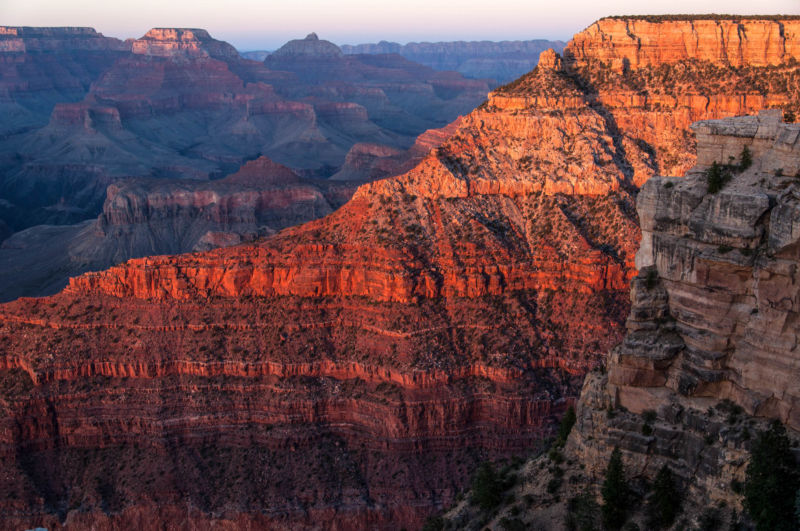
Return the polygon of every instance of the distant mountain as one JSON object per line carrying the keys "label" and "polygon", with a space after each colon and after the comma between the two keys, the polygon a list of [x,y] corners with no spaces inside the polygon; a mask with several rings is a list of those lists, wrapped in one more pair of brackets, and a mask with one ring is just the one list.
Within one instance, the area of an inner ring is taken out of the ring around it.
{"label": "distant mountain", "polygon": [[528,72],[536,66],[539,54],[546,49],[552,48],[560,53],[566,45],[564,41],[536,40],[491,42],[493,41],[464,41],[431,43],[425,42],[402,45],[393,42],[381,41],[376,44],[342,45],[341,49],[346,54],[398,54],[410,60],[438,70],[450,70],[457,71],[466,77],[479,79],[484,78],[493,79],[497,85],[511,81]]}
{"label": "distant mountain", "polygon": [[[356,186],[335,182],[336,198],[327,198],[325,179],[364,181],[386,176],[424,154],[412,148],[419,134],[446,126],[487,99],[488,82],[432,69],[396,55],[346,55],[335,45],[313,35],[289,42],[262,63],[242,58],[230,44],[215,39],[201,28],[154,28],[140,39],[123,41],[104,37],[90,28],[0,28],[0,242],[5,241],[0,252],[0,300],[52,292],[65,284],[68,276],[151,254],[184,252],[243,240],[328,214],[350,197]],[[289,169],[296,178],[264,185],[224,184],[220,179],[261,156]],[[148,205],[123,226],[94,222],[119,206],[106,201],[113,196]],[[264,200],[230,216],[222,202],[242,202],[244,196],[282,197],[280,206]],[[200,207],[181,203],[186,196],[216,196],[215,203]]]}

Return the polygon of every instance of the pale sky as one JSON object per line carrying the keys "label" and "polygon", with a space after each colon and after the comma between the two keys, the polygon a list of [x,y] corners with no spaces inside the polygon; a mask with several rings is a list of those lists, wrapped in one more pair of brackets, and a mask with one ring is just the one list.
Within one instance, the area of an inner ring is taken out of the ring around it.
{"label": "pale sky", "polygon": [[90,26],[107,35],[120,38],[139,37],[152,27],[195,27],[207,29],[213,37],[230,42],[240,50],[275,49],[290,39],[303,37],[314,30],[322,38],[340,44],[353,44],[386,40],[403,43],[415,41],[555,39],[566,40],[598,18],[608,15],[686,13],[767,14],[800,14],[800,0],[572,0],[407,0],[391,2],[376,0],[215,0],[0,0],[0,25],[57,26]]}

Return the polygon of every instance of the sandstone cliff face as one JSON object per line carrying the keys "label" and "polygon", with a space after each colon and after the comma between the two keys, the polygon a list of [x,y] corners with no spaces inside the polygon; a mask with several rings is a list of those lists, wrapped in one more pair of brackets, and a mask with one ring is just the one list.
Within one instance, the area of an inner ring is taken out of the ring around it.
{"label": "sandstone cliff face", "polygon": [[[655,80],[643,90],[630,91],[631,80],[595,65],[584,68],[547,52],[534,73],[492,95],[489,102],[466,117],[449,139],[406,174],[361,186],[349,203],[328,216],[253,244],[188,255],[141,259],[72,280],[67,290],[52,298],[23,300],[3,306],[1,342],[6,370],[5,452],[14,459],[8,482],[8,521],[33,512],[45,523],[106,512],[108,526],[133,513],[148,521],[197,507],[197,522],[291,525],[325,521],[342,528],[416,526],[433,509],[449,504],[476,462],[529,448],[551,431],[554,418],[576,397],[581,379],[625,333],[629,281],[635,274],[634,253],[640,237],[634,205],[636,186],[666,166],[664,152],[680,155],[678,166],[690,160],[691,135],[679,126],[690,112],[722,113],[717,107],[656,110],[643,104],[626,114],[626,103],[660,93]],[[720,69],[728,81],[715,87],[686,78],[701,98],[743,101],[735,70]],[[788,83],[781,102],[793,101],[795,68],[788,64],[769,70],[755,69],[746,75]],[[95,475],[78,476],[73,463],[85,458],[98,471],[105,459],[120,463],[111,482],[101,484]],[[55,482],[43,465],[57,465],[70,480]],[[580,415],[587,424],[606,409]]]}
{"label": "sandstone cliff face", "polygon": [[[800,412],[794,347],[798,333],[792,321],[796,238],[793,217],[797,206],[796,175],[800,169],[800,127],[780,124],[780,113],[763,113],[756,117],[697,123],[699,163],[695,174],[685,180],[651,178],[639,194],[638,209],[644,239],[636,260],[639,268],[655,268],[660,282],[660,316],[670,321],[661,327],[675,338],[668,349],[644,357],[640,343],[650,341],[654,300],[637,283],[634,290],[634,313],[630,321],[628,339],[614,357],[608,381],[620,404],[635,412],[648,407],[635,396],[647,387],[664,387],[683,395],[729,399],[741,405],[751,415],[774,417],[796,429],[800,429]],[[720,192],[708,195],[702,170],[712,161],[740,153],[745,146],[754,153],[755,165],[737,175]]]}
{"label": "sandstone cliff face", "polygon": [[[734,487],[744,479],[754,435],[775,418],[787,425],[792,439],[800,442],[800,423],[797,415],[800,366],[796,345],[800,333],[795,322],[797,251],[797,175],[800,168],[800,126],[781,123],[780,111],[766,111],[754,116],[698,122],[691,127],[697,135],[698,165],[683,178],[657,177],[648,180],[636,198],[642,232],[642,243],[636,259],[640,274],[631,282],[631,309],[624,341],[610,352],[606,372],[594,371],[587,376],[577,407],[577,422],[564,449],[565,468],[543,456],[526,463],[517,474],[524,480],[513,490],[513,499],[532,498],[525,510],[502,507],[487,525],[497,528],[502,518],[517,518],[533,528],[562,529],[569,509],[564,501],[585,490],[596,497],[613,447],[622,449],[628,480],[634,496],[643,498],[652,480],[664,464],[673,472],[684,495],[678,525],[699,525],[701,516],[712,514],[722,523],[733,525],[742,513],[742,493]],[[745,146],[753,155],[752,167],[731,169],[732,179],[717,193],[709,193],[706,171],[713,162],[732,160],[735,167]],[[488,521],[464,502],[445,515],[453,528],[482,528]],[[640,504],[631,503],[628,515],[640,526],[646,526]],[[559,466],[559,477],[570,477],[562,486],[552,471]]]}
{"label": "sandstone cliff face", "polygon": [[737,67],[748,66],[753,67],[776,66],[794,59],[800,59],[800,21],[795,17],[789,17],[767,20],[756,17],[746,17],[729,19],[705,18],[694,18],[666,17],[664,21],[651,20],[659,17],[611,17],[599,20],[574,37],[565,53],[579,61],[589,59],[602,62],[619,72],[691,60],[711,63],[716,65]]}
{"label": "sandstone cliff face", "polygon": [[198,29],[170,28],[155,28],[150,30],[140,39],[133,42],[131,51],[135,54],[168,57],[212,57],[228,59],[234,59],[239,56],[234,47],[227,43],[213,39],[206,30]]}

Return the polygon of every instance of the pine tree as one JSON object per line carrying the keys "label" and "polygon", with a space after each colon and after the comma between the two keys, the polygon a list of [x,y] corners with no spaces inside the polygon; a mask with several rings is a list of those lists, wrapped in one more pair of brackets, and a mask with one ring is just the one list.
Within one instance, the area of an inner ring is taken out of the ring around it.
{"label": "pine tree", "polygon": [[502,491],[503,485],[493,465],[489,462],[483,462],[474,476],[472,484],[472,500],[485,510],[491,510],[499,504],[502,498]]}
{"label": "pine tree", "polygon": [[746,471],[745,494],[745,506],[756,524],[757,531],[797,531],[794,510],[795,495],[800,485],[798,466],[794,458],[785,429],[780,422],[774,421],[769,429],[760,434],[751,452],[751,459]]}
{"label": "pine tree", "polygon": [[714,194],[720,191],[723,187],[726,181],[722,166],[715,161],[712,164],[706,171],[707,189],[709,193]]}
{"label": "pine tree", "polygon": [[741,172],[747,169],[751,166],[753,161],[752,159],[752,155],[748,147],[744,146],[740,155],[740,161],[739,168]]}
{"label": "pine tree", "polygon": [[567,439],[576,421],[576,414],[574,408],[570,406],[562,419],[555,444],[560,447],[565,445]]}
{"label": "pine tree", "polygon": [[621,451],[616,446],[611,455],[606,472],[605,479],[601,491],[603,501],[602,512],[604,525],[610,529],[619,529],[624,523],[626,519],[626,507],[629,495],[624,472]]}
{"label": "pine tree", "polygon": [[648,525],[653,528],[664,528],[668,527],[672,524],[679,513],[681,501],[681,497],[676,485],[672,472],[665,464],[659,471],[654,481],[652,493],[648,501]]}

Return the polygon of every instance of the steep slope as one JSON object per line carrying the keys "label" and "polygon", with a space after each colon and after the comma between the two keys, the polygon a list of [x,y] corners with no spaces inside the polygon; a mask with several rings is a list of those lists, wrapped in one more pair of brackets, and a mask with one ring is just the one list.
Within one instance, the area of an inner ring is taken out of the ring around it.
{"label": "steep slope", "polygon": [[[683,525],[697,525],[711,514],[721,523],[734,526],[743,512],[741,486],[756,432],[774,418],[785,424],[796,445],[800,440],[797,386],[800,364],[795,346],[800,335],[795,318],[798,235],[796,228],[800,163],[800,126],[781,124],[779,111],[748,117],[698,122],[692,126],[698,137],[698,163],[685,178],[655,177],[646,182],[636,202],[643,230],[643,241],[636,260],[641,271],[631,285],[632,306],[625,339],[609,356],[606,371],[589,374],[577,405],[577,423],[564,449],[565,469],[544,456],[525,464],[519,477],[529,478],[514,490],[514,498],[531,497],[527,510],[502,508],[490,522],[465,502],[447,514],[448,528],[495,528],[503,518],[517,518],[520,524],[553,529],[565,529],[566,500],[587,488],[594,498],[613,447],[621,448],[633,496],[643,499],[653,478],[665,464],[672,472],[683,495]],[[712,162],[728,161],[732,155],[736,164],[728,172],[730,179],[719,192],[709,192],[708,172]],[[553,466],[571,481],[554,489],[545,487],[553,478]],[[645,527],[642,504],[630,503],[629,516]],[[743,148],[748,147],[754,162],[747,169],[738,166]]]}
{"label": "steep slope", "polygon": [[384,41],[370,44],[346,45],[341,47],[345,54],[398,54],[410,60],[438,70],[448,70],[457,71],[467,77],[480,79],[485,78],[492,79],[495,84],[507,83],[530,71],[535,67],[540,53],[551,48],[560,53],[566,43],[559,41],[550,41],[538,39],[526,41],[511,41],[491,42],[487,41],[420,43],[410,43],[403,45],[397,43]]}
{"label": "steep slope", "polygon": [[[449,139],[406,174],[361,186],[349,202],[328,217],[285,230],[259,243],[188,255],[141,259],[72,280],[66,291],[46,299],[23,299],[3,306],[1,341],[6,369],[4,451],[8,456],[3,515],[11,524],[32,513],[44,524],[102,517],[106,526],[134,516],[147,523],[188,518],[199,525],[228,523],[343,528],[416,526],[434,509],[450,503],[479,461],[529,450],[551,432],[554,419],[576,398],[584,373],[603,362],[604,352],[622,339],[639,232],[634,205],[636,186],[664,167],[686,168],[692,159],[692,142],[681,121],[692,113],[729,114],[752,105],[792,105],[798,92],[795,63],[753,68],[739,79],[733,66],[718,66],[730,82],[713,86],[689,76],[681,89],[695,93],[699,101],[731,100],[738,106],[700,106],[679,98],[662,110],[645,103],[666,89],[655,81],[634,91],[623,72],[600,68],[588,54],[568,53],[565,59],[546,51],[533,73],[491,95],[487,103],[467,116]],[[765,83],[785,81],[786,90],[748,104],[750,74]],[[698,61],[677,62],[688,69]]]}

